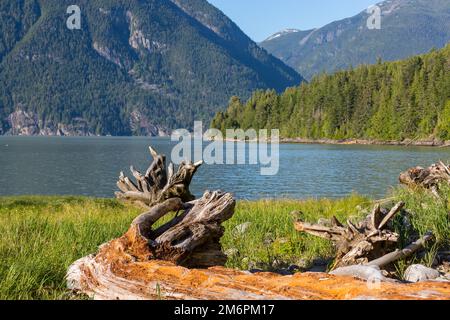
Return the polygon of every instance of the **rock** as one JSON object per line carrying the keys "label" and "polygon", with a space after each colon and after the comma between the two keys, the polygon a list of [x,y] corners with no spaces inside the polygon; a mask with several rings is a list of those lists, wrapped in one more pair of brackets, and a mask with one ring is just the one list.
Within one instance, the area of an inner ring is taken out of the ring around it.
{"label": "rock", "polygon": [[414,264],[416,265],[410,265],[405,272],[405,280],[411,282],[418,282],[432,280],[436,279],[440,277],[440,273],[437,270],[430,268],[424,266],[419,264]]}
{"label": "rock", "polygon": [[44,136],[92,136],[94,135],[90,130],[88,122],[85,119],[78,117],[73,118],[71,124],[55,123],[50,120],[43,121],[36,112],[29,111],[25,111],[21,109],[18,109],[9,115],[7,119],[9,130],[5,133],[8,135],[31,136],[35,136],[39,135]]}
{"label": "rock", "polygon": [[231,258],[237,256],[239,252],[236,248],[229,248],[231,249],[227,249],[224,253],[228,256],[227,257]]}
{"label": "rock", "polygon": [[265,271],[261,269],[251,268],[253,269],[249,269],[249,272],[252,274],[257,273],[261,273]]}
{"label": "rock", "polygon": [[449,283],[450,281],[450,279],[449,278],[444,276],[441,276],[433,280],[430,281],[443,282]]}
{"label": "rock", "polygon": [[297,265],[290,265],[287,270],[292,273],[299,272],[303,269],[299,266]]}
{"label": "rock", "polygon": [[[25,111],[25,107],[19,105],[17,109],[7,117],[4,125],[0,122],[0,135],[4,134],[8,135],[33,136],[95,136],[94,130],[86,119],[79,117],[72,118],[69,123],[59,123],[48,119],[44,119],[36,113],[32,111]],[[130,115],[129,123],[133,133],[140,136],[167,136],[171,133],[169,129],[159,126],[153,125],[149,118],[143,115],[138,111],[133,111]]]}
{"label": "rock", "polygon": [[326,266],[330,263],[330,259],[316,258],[315,260],[314,258],[313,264],[316,266]]}
{"label": "rock", "polygon": [[248,229],[251,225],[251,222],[246,222],[244,223],[239,225],[234,228],[232,232],[233,236],[238,237],[244,235]]}
{"label": "rock", "polygon": [[301,269],[305,270],[312,266],[312,263],[310,262],[306,259],[300,259],[296,262],[295,266],[296,265]]}
{"label": "rock", "polygon": [[307,268],[309,272],[326,272],[328,268],[328,266],[331,261],[326,259],[321,258],[317,258],[310,264],[309,264]]}
{"label": "rock", "polygon": [[7,119],[10,128],[8,134],[15,135],[22,135],[26,136],[35,135],[39,134],[39,130],[38,119],[36,114],[32,112],[28,112],[21,110],[17,110],[9,115]]}
{"label": "rock", "polygon": [[131,130],[135,135],[142,136],[159,136],[163,137],[169,135],[169,130],[163,127],[157,126],[152,123],[151,119],[139,111],[135,110],[131,112],[129,120]]}
{"label": "rock", "polygon": [[285,276],[293,275],[295,273],[288,268],[284,268],[282,269],[281,269],[275,272],[277,273],[277,274]]}
{"label": "rock", "polygon": [[394,280],[385,277],[382,272],[378,266],[353,265],[353,266],[344,267],[333,270],[330,274],[340,276],[351,276],[360,279],[368,281],[376,281],[389,282]]}

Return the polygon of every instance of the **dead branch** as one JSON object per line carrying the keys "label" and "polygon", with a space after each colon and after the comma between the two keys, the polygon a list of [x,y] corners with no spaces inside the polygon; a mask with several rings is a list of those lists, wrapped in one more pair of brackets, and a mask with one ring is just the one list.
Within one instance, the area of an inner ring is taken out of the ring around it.
{"label": "dead branch", "polygon": [[401,250],[397,250],[393,252],[389,253],[382,257],[372,261],[366,265],[372,265],[377,266],[381,268],[399,260],[406,258],[412,255],[419,250],[424,248],[427,242],[433,239],[433,234],[430,232],[425,235],[425,236]]}
{"label": "dead branch", "polygon": [[336,245],[337,251],[334,268],[342,267],[359,264],[366,264],[370,261],[374,260],[390,252],[396,248],[399,237],[400,236],[389,228],[389,224],[397,214],[401,211],[405,204],[404,202],[399,202],[389,211],[381,208],[379,204],[376,205],[369,216],[358,225],[348,220],[345,227],[335,216],[330,222],[330,226],[308,223],[298,220],[295,223],[296,230],[333,241]]}
{"label": "dead branch", "polygon": [[173,163],[166,167],[166,157],[157,153],[157,151],[150,147],[150,153],[153,157],[153,161],[144,175],[131,165],[130,170],[135,180],[134,182],[121,171],[117,185],[120,191],[115,193],[117,198],[139,204],[144,207],[149,208],[166,200],[172,198],[179,198],[184,202],[188,202],[196,199],[191,193],[189,189],[190,184],[195,173],[202,164],[202,162],[195,163],[187,162],[182,162],[175,173]]}
{"label": "dead branch", "polygon": [[418,167],[412,168],[400,174],[399,181],[403,184],[409,186],[419,186],[428,189],[432,190],[433,193],[436,194],[440,183],[450,183],[450,166],[446,165],[441,161],[440,162],[431,166],[427,168]]}

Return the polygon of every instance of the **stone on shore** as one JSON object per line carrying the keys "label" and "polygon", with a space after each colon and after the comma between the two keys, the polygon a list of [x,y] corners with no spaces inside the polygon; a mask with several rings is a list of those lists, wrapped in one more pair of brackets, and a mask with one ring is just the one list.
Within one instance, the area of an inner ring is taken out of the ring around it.
{"label": "stone on shore", "polygon": [[415,264],[408,267],[405,273],[405,280],[407,281],[416,283],[417,282],[427,281],[436,279],[440,277],[440,273],[437,270],[430,268],[424,266],[419,264]]}

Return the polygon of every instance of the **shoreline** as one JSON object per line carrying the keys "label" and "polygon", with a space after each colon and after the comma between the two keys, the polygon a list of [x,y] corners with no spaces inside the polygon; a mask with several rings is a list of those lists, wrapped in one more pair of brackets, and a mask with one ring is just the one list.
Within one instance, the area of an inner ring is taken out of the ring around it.
{"label": "shoreline", "polygon": [[[441,148],[450,147],[450,141],[434,140],[416,140],[406,139],[402,141],[388,140],[387,141],[381,140],[355,139],[342,139],[338,140],[334,139],[318,139],[296,138],[280,138],[280,144],[305,144],[334,145],[375,145],[386,146],[425,147],[436,147]],[[243,142],[244,140],[240,139],[235,139],[225,138],[224,141],[233,142]],[[257,139],[255,140],[246,140],[248,142],[257,142],[261,139]]]}
{"label": "shoreline", "polygon": [[[351,138],[347,139],[320,139],[298,138],[285,138],[281,137],[279,141],[282,144],[303,144],[334,145],[375,145],[382,146],[429,147],[436,147],[441,148],[450,147],[450,140],[446,141],[436,139],[430,140],[418,140],[406,139],[402,141],[392,140],[358,139]],[[91,136],[79,135],[56,136],[50,135],[0,135],[0,138],[5,137],[59,137],[57,138],[66,137],[93,137],[97,138],[106,137],[139,138],[171,138],[168,136],[115,136],[89,135]],[[241,139],[223,138],[223,141],[230,142],[242,142],[245,141]],[[254,142],[263,141],[260,139],[255,139],[251,140],[244,140],[247,142]],[[204,141],[215,141],[214,137],[209,138],[204,138]]]}
{"label": "shoreline", "polygon": [[339,140],[329,139],[314,139],[292,138],[281,138],[279,142],[284,143],[312,144],[346,145],[377,145],[400,146],[416,146],[439,147],[450,147],[450,141],[432,140],[416,140],[406,139],[402,141],[397,141],[393,140],[389,141],[378,140],[356,139],[343,139]]}

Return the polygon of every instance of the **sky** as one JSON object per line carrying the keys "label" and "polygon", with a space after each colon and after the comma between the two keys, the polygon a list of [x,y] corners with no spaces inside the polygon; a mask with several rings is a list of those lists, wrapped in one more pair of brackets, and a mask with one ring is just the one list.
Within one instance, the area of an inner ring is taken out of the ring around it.
{"label": "sky", "polygon": [[265,39],[271,35],[286,28],[293,28],[302,30],[306,30],[323,26],[333,21],[353,16],[381,1],[373,0],[207,0],[212,4],[218,8],[234,21],[247,35],[255,41],[259,42]]}

